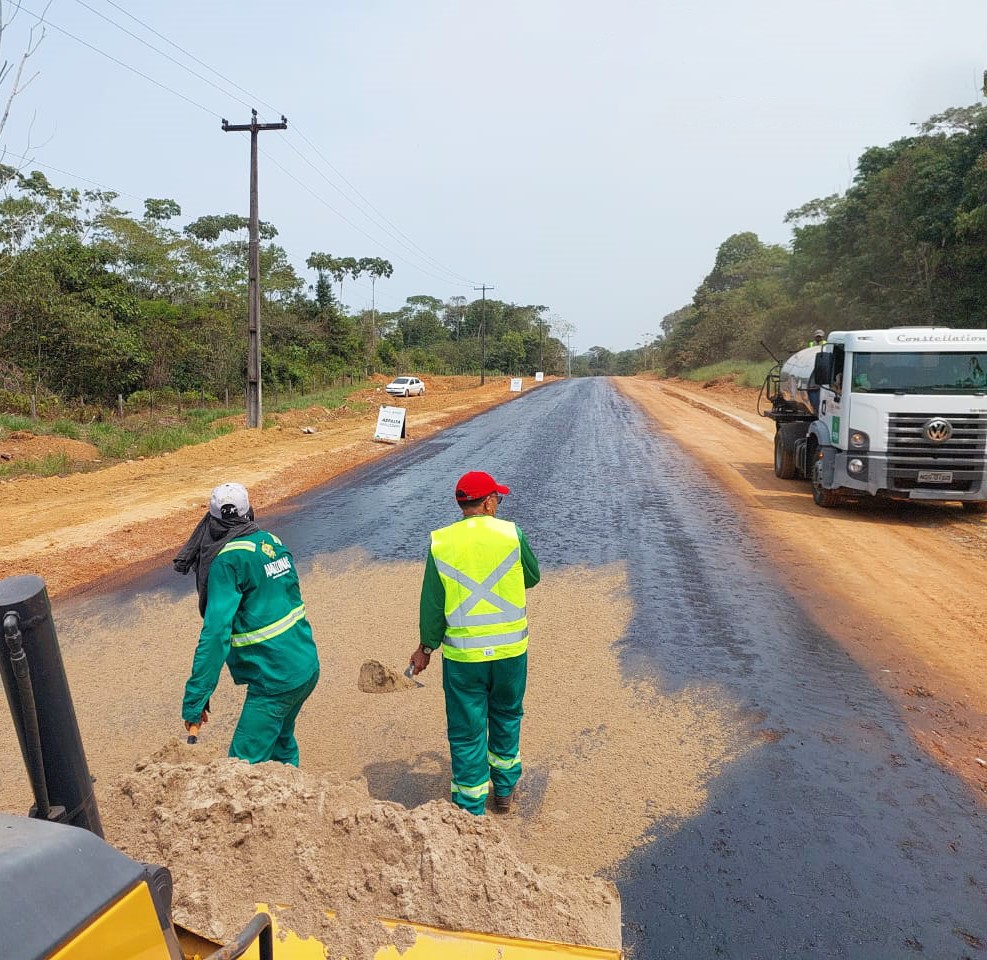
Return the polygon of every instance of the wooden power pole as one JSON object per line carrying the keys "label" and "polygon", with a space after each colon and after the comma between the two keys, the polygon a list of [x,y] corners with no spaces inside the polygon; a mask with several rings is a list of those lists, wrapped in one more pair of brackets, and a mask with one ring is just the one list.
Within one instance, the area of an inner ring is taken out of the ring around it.
{"label": "wooden power pole", "polygon": [[493,290],[495,287],[484,285],[478,287],[474,287],[474,290],[482,290],[481,321],[480,332],[481,330],[481,373],[480,386],[484,385],[485,381],[485,295],[487,290]]}
{"label": "wooden power pole", "polygon": [[287,129],[287,119],[283,114],[279,123],[258,124],[257,110],[253,110],[250,124],[234,125],[222,118],[222,129],[226,132],[251,132],[250,161],[250,200],[248,260],[248,358],[247,381],[247,428],[261,428],[263,423],[262,406],[261,335],[259,269],[258,145],[257,135],[261,131]]}

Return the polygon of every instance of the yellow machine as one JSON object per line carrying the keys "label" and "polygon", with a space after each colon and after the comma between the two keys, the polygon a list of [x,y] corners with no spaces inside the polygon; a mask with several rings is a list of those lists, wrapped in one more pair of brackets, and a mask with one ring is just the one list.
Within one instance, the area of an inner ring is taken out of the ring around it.
{"label": "yellow machine", "polygon": [[[172,922],[172,876],[166,867],[138,863],[105,842],[90,775],[73,708],[43,580],[32,575],[0,579],[0,613],[6,650],[0,651],[0,672],[35,799],[28,817],[0,814],[0,950],[3,960],[237,960],[323,960],[329,952],[326,944],[280,929],[262,905],[244,904],[245,926],[230,943],[220,945]],[[590,960],[619,960],[620,951],[457,931],[404,923],[416,932],[416,943],[400,954],[394,945],[378,949],[375,960]],[[383,918],[380,923],[392,929],[399,923]]]}

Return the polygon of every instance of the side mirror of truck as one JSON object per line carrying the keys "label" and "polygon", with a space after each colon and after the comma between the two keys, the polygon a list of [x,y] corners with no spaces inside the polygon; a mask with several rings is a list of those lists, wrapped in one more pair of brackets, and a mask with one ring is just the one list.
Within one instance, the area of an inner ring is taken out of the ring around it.
{"label": "side mirror of truck", "polygon": [[813,378],[816,384],[822,386],[831,386],[833,375],[833,363],[834,357],[831,352],[819,352],[815,358]]}

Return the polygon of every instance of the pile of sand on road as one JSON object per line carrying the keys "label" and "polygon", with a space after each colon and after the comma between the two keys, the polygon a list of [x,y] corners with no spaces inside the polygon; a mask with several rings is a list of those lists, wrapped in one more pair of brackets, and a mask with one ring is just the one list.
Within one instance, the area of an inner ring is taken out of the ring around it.
{"label": "pile of sand on road", "polygon": [[284,925],[302,936],[314,936],[329,947],[329,957],[371,958],[379,947],[400,938],[404,949],[415,940],[411,928],[400,927],[398,938],[375,920],[376,916],[454,929],[620,948],[620,894],[604,879],[525,864],[511,847],[493,817],[477,818],[441,799],[414,809],[369,797],[364,779],[344,781],[276,763],[253,764],[201,752],[175,740],[138,766],[112,790],[103,811],[108,836],[132,857],[168,866],[175,880],[174,920],[216,941],[232,937],[248,921],[256,903],[285,904],[291,909],[280,915]]}

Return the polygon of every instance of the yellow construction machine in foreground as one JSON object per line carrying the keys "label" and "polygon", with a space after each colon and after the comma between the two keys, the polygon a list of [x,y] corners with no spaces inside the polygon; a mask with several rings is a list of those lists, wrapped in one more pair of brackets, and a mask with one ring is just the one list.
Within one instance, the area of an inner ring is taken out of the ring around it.
{"label": "yellow construction machine in foreground", "polygon": [[[31,575],[0,579],[0,614],[5,642],[0,653],[0,671],[35,800],[27,817],[0,813],[0,947],[3,960],[233,960],[242,956],[254,960],[340,960],[333,946],[279,929],[263,905],[244,905],[245,927],[230,943],[218,944],[172,922],[172,876],[166,867],[138,863],[105,842],[90,775],[71,699],[43,580]],[[378,949],[374,960],[577,960],[618,960],[620,951],[447,930],[403,922],[418,934],[414,945],[400,954],[394,945]],[[394,929],[399,923],[382,918],[384,926]]]}

